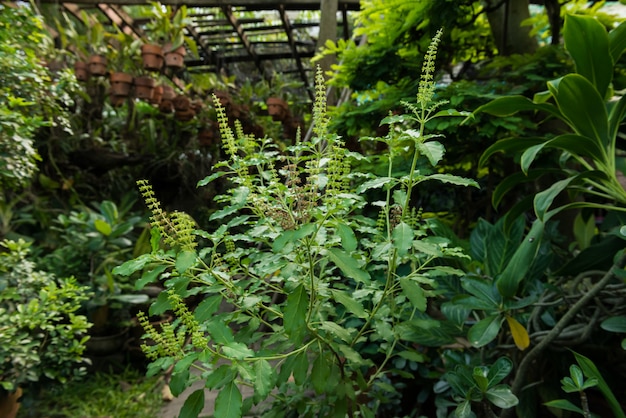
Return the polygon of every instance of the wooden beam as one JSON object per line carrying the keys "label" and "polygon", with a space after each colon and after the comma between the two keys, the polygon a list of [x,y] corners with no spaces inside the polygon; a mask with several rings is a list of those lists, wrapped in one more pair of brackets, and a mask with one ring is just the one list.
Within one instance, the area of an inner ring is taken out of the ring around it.
{"label": "wooden beam", "polygon": [[[245,7],[251,10],[275,10],[282,6],[287,10],[320,10],[320,0],[182,0],[161,0],[160,3],[166,5],[178,6],[185,5],[190,8],[199,7],[222,7],[226,6],[235,7]],[[127,5],[146,5],[150,4],[150,0],[108,0],[106,4]],[[339,0],[339,7],[345,7],[349,10],[360,10],[360,0]],[[101,0],[74,0],[73,3],[95,5],[102,2]],[[41,3],[58,3],[58,0],[40,0]]]}
{"label": "wooden beam", "polygon": [[265,77],[265,73],[264,69],[259,60],[252,44],[247,37],[243,27],[237,19],[233,12],[232,6],[223,6],[222,9],[227,18],[227,19],[235,30],[240,40],[248,54],[251,57],[260,73]]}
{"label": "wooden beam", "polygon": [[314,98],[314,94],[309,84],[307,74],[304,68],[302,63],[301,56],[294,41],[291,24],[287,15],[284,6],[279,7],[279,11],[281,19],[293,56],[296,62],[296,66],[300,74],[300,77],[303,82],[306,89],[312,101]]}

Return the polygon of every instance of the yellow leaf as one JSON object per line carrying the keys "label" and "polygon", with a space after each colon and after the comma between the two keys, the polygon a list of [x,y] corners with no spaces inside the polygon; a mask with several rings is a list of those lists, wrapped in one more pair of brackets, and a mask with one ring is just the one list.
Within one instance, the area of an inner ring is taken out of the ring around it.
{"label": "yellow leaf", "polygon": [[512,336],[516,345],[520,350],[524,350],[530,345],[530,341],[528,333],[524,326],[512,317],[507,315],[506,319],[511,331]]}

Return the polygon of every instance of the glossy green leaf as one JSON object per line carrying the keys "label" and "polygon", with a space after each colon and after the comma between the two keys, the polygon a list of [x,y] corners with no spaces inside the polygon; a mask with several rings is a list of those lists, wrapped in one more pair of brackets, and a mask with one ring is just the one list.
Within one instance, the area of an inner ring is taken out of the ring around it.
{"label": "glossy green leaf", "polygon": [[306,328],[306,316],[309,302],[307,293],[304,287],[300,285],[290,293],[287,299],[286,305],[283,318],[283,323],[285,331],[291,340],[297,345],[301,343],[304,337]]}
{"label": "glossy green leaf", "polygon": [[488,376],[488,386],[493,387],[502,381],[505,377],[509,375],[513,368],[513,363],[509,358],[505,357],[500,357],[489,367]]}
{"label": "glossy green leaf", "polygon": [[609,37],[603,25],[595,17],[582,15],[566,14],[563,32],[565,47],[574,60],[576,72],[587,79],[595,88],[602,98],[606,95],[613,76],[613,62],[609,49]]}
{"label": "glossy green leaf", "polygon": [[626,115],[626,95],[623,95],[617,102],[613,101],[609,102],[607,107],[608,111],[609,123],[609,138],[613,143],[616,139],[621,125]]}
{"label": "glossy green leaf", "polygon": [[368,272],[362,269],[357,260],[341,249],[336,248],[332,248],[328,250],[329,259],[347,276],[360,283],[370,283],[370,276]]}
{"label": "glossy green leaf", "polygon": [[584,375],[588,378],[596,379],[598,383],[597,386],[607,401],[613,413],[616,418],[626,418],[626,416],[619,402],[614,394],[593,362],[588,358],[578,353],[573,352],[577,362],[583,371]]}
{"label": "glossy green leaf", "polygon": [[216,179],[225,175],[228,174],[226,171],[217,171],[197,182],[196,188],[197,187],[201,187],[205,186]]}
{"label": "glossy green leaf", "polygon": [[219,317],[214,317],[204,323],[210,336],[216,344],[227,344],[234,341],[233,333],[230,327],[226,324],[225,324],[223,319]]}
{"label": "glossy green leaf", "polygon": [[412,228],[405,222],[401,222],[392,230],[392,237],[394,248],[396,248],[398,256],[402,257],[408,253],[412,246],[414,238],[414,232]]}
{"label": "glossy green leaf", "polygon": [[361,194],[362,193],[370,189],[374,189],[383,187],[390,183],[395,183],[398,181],[391,177],[380,177],[375,179],[367,181],[360,185],[357,189],[357,193]]}
{"label": "glossy green leaf", "polygon": [[474,416],[471,409],[471,402],[468,400],[463,400],[462,402],[458,404],[456,409],[455,410],[455,418],[471,418]]}
{"label": "glossy green leaf", "polygon": [[609,46],[610,54],[615,64],[618,61],[623,52],[626,48],[626,21],[622,21],[618,26],[614,28],[608,33],[609,41]]}
{"label": "glossy green leaf", "polygon": [[486,280],[476,277],[466,277],[462,279],[461,285],[464,289],[478,299],[485,302],[493,309],[498,309],[502,302],[502,300],[496,289],[491,281]]}
{"label": "glossy green leaf", "polygon": [[518,398],[513,394],[508,386],[503,385],[499,385],[489,389],[485,394],[485,397],[493,404],[500,408],[506,409],[516,406],[519,402]]}
{"label": "glossy green leaf", "polygon": [[578,74],[568,74],[561,79],[556,90],[555,99],[561,111],[577,134],[587,137],[598,142],[598,146],[607,149],[610,143],[608,121],[608,116],[604,100],[590,81]]}
{"label": "glossy green leaf", "polygon": [[544,403],[544,405],[550,407],[578,413],[584,416],[584,411],[580,408],[575,405],[571,402],[563,399],[558,399],[560,400],[555,400]]}
{"label": "glossy green leaf", "polygon": [[234,381],[230,381],[218,394],[215,401],[215,409],[214,416],[222,418],[240,418],[242,415],[242,396],[240,391]]}
{"label": "glossy green leaf", "polygon": [[496,280],[496,285],[501,295],[506,298],[512,298],[517,292],[519,285],[526,275],[530,268],[537,254],[544,230],[544,224],[539,220],[535,220],[532,225],[530,230],[520,245],[511,258],[511,259],[502,273]]}
{"label": "glossy green leaf", "polygon": [[415,308],[422,312],[426,310],[427,299],[425,295],[424,291],[419,283],[415,281],[408,277],[400,277],[400,283],[403,293],[409,300]]}
{"label": "glossy green leaf", "polygon": [[501,315],[492,315],[481,320],[472,326],[468,331],[467,337],[471,344],[476,347],[483,347],[495,339],[500,331],[501,325],[504,319]]}
{"label": "glossy green leaf", "polygon": [[223,364],[209,374],[205,379],[205,387],[211,389],[217,389],[221,388],[228,383],[232,381],[236,376],[236,370],[228,364]]}
{"label": "glossy green leaf", "polygon": [[500,97],[486,104],[481,106],[474,111],[475,114],[482,112],[501,117],[510,116],[522,111],[542,111],[557,117],[560,117],[560,113],[557,108],[550,104],[540,103],[536,103],[524,96],[518,95],[514,95],[510,96]]}
{"label": "glossy green leaf", "polygon": [[486,392],[488,388],[488,384],[489,382],[487,376],[488,372],[488,368],[482,366],[474,367],[472,375],[474,381],[481,392]]}
{"label": "glossy green leaf", "polygon": [[603,164],[607,164],[607,156],[605,150],[601,147],[599,142],[588,137],[572,134],[564,134],[549,140],[543,143],[532,146],[526,149],[522,155],[520,165],[526,175],[530,166],[534,161],[536,157],[542,150],[546,149],[555,148],[578,156],[585,157]]}
{"label": "glossy green leaf", "polygon": [[610,332],[621,333],[626,333],[626,316],[613,316],[605,320],[600,324],[601,328],[605,330]]}
{"label": "glossy green leaf", "polygon": [[104,220],[102,219],[96,219],[94,222],[94,226],[98,232],[99,232],[105,236],[109,236],[112,232],[112,228],[110,224]]}
{"label": "glossy green leaf", "polygon": [[204,389],[198,389],[191,394],[185,401],[179,415],[179,418],[197,418],[201,412],[204,407],[205,399],[204,393]]}
{"label": "glossy green leaf", "polygon": [[510,137],[497,141],[486,149],[481,156],[479,160],[479,168],[485,167],[487,162],[490,157],[497,153],[514,154],[520,152],[522,152],[528,148],[535,145],[544,143],[547,139],[543,137],[529,137],[522,140],[518,137]]}
{"label": "glossy green leaf", "polygon": [[552,216],[558,212],[559,208],[549,212],[548,211],[556,198],[559,194],[569,187],[573,185],[581,183],[589,179],[601,182],[606,179],[606,175],[602,172],[598,171],[585,171],[556,182],[546,189],[536,194],[534,198],[534,206],[535,212],[539,220],[546,221]]}
{"label": "glossy green leaf", "polygon": [[112,273],[117,275],[128,276],[144,268],[148,264],[155,260],[152,254],[144,254],[132,260],[130,260],[120,265],[113,268]]}

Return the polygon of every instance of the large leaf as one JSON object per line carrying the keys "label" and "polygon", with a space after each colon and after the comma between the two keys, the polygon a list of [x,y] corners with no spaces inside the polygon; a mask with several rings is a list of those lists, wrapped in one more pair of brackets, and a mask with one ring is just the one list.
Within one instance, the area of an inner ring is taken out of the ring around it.
{"label": "large leaf", "polygon": [[565,46],[574,61],[577,73],[586,78],[597,90],[601,98],[605,97],[613,76],[613,62],[609,50],[609,37],[604,27],[595,17],[569,14],[565,18],[563,33]]}
{"label": "large leaf", "polygon": [[509,408],[516,406],[519,402],[518,398],[513,394],[508,386],[503,385],[499,385],[489,389],[485,394],[486,398],[493,404],[500,408],[504,409]]}
{"label": "large leaf", "polygon": [[626,21],[624,21],[609,32],[608,36],[609,38],[609,47],[610,53],[614,63],[616,63],[626,48]]}
{"label": "large leaf", "polygon": [[492,309],[498,309],[501,303],[501,298],[494,286],[492,282],[477,278],[478,277],[465,277],[462,281],[462,285],[465,290],[480,300],[488,303]]}
{"label": "large leaf", "polygon": [[329,258],[346,276],[351,278],[360,283],[370,283],[370,276],[368,272],[362,269],[358,261],[343,250],[335,248],[328,249]]}
{"label": "large leaf", "polygon": [[480,187],[476,181],[472,179],[444,173],[440,173],[436,174],[428,175],[422,177],[417,183],[428,180],[436,180],[445,183],[460,186],[470,186],[478,188]]}
{"label": "large leaf", "polygon": [[510,116],[522,111],[543,111],[555,116],[560,117],[560,111],[551,104],[540,103],[536,103],[524,96],[518,95],[512,95],[495,99],[486,104],[481,106],[474,111],[474,113],[486,112],[492,115],[501,117]]}
{"label": "large leaf", "polygon": [[288,296],[283,318],[284,327],[285,331],[291,340],[297,345],[302,342],[306,329],[306,316],[309,302],[307,293],[304,286],[300,285]]}
{"label": "large leaf", "polygon": [[529,137],[527,138],[511,137],[509,138],[505,138],[496,142],[490,146],[484,151],[479,160],[479,167],[484,167],[490,157],[497,153],[513,154],[518,152],[522,152],[532,146],[546,142],[546,137]]}
{"label": "large leaf", "polygon": [[332,364],[329,364],[326,358],[322,353],[314,361],[311,370],[311,382],[316,393],[321,394],[325,392],[327,387],[328,380],[330,375]]}
{"label": "large leaf", "polygon": [[445,148],[440,142],[434,141],[422,143],[421,142],[417,143],[417,148],[421,155],[425,156],[433,167],[437,165],[441,160],[445,152]]}
{"label": "large leaf", "polygon": [[242,415],[242,396],[240,391],[234,381],[232,381],[222,389],[217,396],[215,402],[215,409],[214,416],[222,418],[240,418]]}
{"label": "large leaf", "polygon": [[422,312],[426,311],[426,302],[427,300],[424,291],[419,283],[412,279],[408,277],[400,277],[400,283],[403,293],[409,300],[415,308]]}
{"label": "large leaf", "polygon": [[204,395],[204,389],[198,389],[191,394],[185,401],[179,415],[179,418],[197,418],[204,407],[205,398]]}
{"label": "large leaf", "polygon": [[568,121],[571,127],[579,134],[598,142],[599,146],[607,149],[610,143],[607,111],[603,98],[589,80],[578,74],[569,74],[561,79],[556,90],[555,98],[561,111]]}
{"label": "large leaf", "polygon": [[499,383],[510,373],[513,368],[513,363],[509,358],[505,357],[499,357],[494,364],[490,366],[487,376],[488,382],[488,387],[493,387]]}
{"label": "large leaf", "polygon": [[498,290],[503,297],[508,298],[515,296],[520,283],[526,275],[532,263],[536,256],[543,233],[544,229],[544,224],[539,220],[535,220],[530,230],[514,254],[501,275],[497,278],[496,283]]}
{"label": "large leaf", "polygon": [[492,315],[481,320],[472,326],[468,331],[468,338],[471,344],[476,347],[483,347],[495,339],[499,332],[503,321],[503,317],[499,315]]}
{"label": "large leaf", "polygon": [[615,141],[617,137],[619,129],[623,120],[626,115],[626,95],[620,97],[619,101],[613,101],[609,102],[607,109],[609,114],[609,138],[611,141]]}
{"label": "large leaf", "polygon": [[588,378],[596,378],[598,382],[597,388],[600,390],[607,401],[613,413],[616,418],[626,418],[626,416],[619,402],[599,371],[593,362],[588,358],[578,353],[573,352],[577,362],[583,371],[584,375]]}
{"label": "large leaf", "polygon": [[535,158],[543,149],[554,148],[560,149],[574,155],[585,157],[605,165],[607,164],[608,158],[605,149],[601,146],[599,142],[588,137],[572,134],[566,134],[553,138],[546,142],[529,147],[522,155],[520,164],[523,171],[526,175],[530,166],[533,162]]}

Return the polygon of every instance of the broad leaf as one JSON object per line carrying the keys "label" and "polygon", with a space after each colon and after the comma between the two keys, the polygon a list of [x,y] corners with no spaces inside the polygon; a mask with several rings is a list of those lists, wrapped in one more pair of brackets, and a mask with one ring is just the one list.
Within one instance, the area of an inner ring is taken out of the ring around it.
{"label": "broad leaf", "polygon": [[403,293],[409,300],[415,308],[422,312],[426,311],[426,304],[427,300],[424,291],[419,283],[415,281],[408,277],[400,277],[400,283]]}
{"label": "broad leaf", "polygon": [[204,407],[205,400],[204,393],[204,389],[198,389],[191,394],[185,401],[179,415],[179,418],[197,418],[201,412]]}
{"label": "broad leaf", "polygon": [[608,158],[605,150],[598,141],[585,136],[570,134],[565,134],[551,139],[546,142],[529,147],[522,155],[520,163],[522,169],[525,174],[528,174],[528,170],[530,166],[534,161],[536,157],[543,149],[556,148],[574,155],[588,158],[603,165],[608,164]]}
{"label": "broad leaf", "polygon": [[234,381],[232,381],[222,389],[217,396],[215,402],[215,409],[214,416],[222,418],[240,418],[242,415],[242,395]]}
{"label": "broad leaf", "polygon": [[560,110],[568,120],[570,125],[579,135],[584,136],[598,142],[598,146],[608,150],[610,143],[608,121],[608,116],[604,100],[591,83],[587,79],[580,75],[576,74],[568,74],[561,79],[558,85],[555,97]]}
{"label": "broad leaf", "polygon": [[370,282],[370,276],[368,272],[362,269],[358,261],[349,254],[344,251],[337,248],[332,248],[328,250],[329,259],[347,276],[358,282],[366,284]]}
{"label": "broad leaf", "polygon": [[356,192],[360,194],[370,189],[375,188],[380,188],[390,183],[397,183],[397,179],[390,177],[380,177],[375,179],[367,181],[362,184],[357,188]]}
{"label": "broad leaf", "polygon": [[356,250],[357,246],[357,239],[355,234],[353,230],[349,226],[341,222],[337,224],[337,234],[339,235],[343,249],[349,252]]}
{"label": "broad leaf", "polygon": [[471,344],[476,347],[483,347],[495,339],[499,333],[503,319],[500,315],[492,315],[481,320],[472,326],[468,331],[468,338]]}
{"label": "broad leaf", "polygon": [[497,141],[486,149],[481,156],[479,160],[479,167],[481,168],[485,166],[490,157],[497,153],[514,154],[520,152],[522,152],[528,148],[535,145],[544,143],[547,139],[544,137],[530,137],[521,139],[518,137],[509,137]]}
{"label": "broad leaf", "polygon": [[249,348],[243,343],[239,342],[232,341],[225,344],[222,348],[223,353],[227,356],[231,358],[240,360],[242,359],[249,358],[254,356],[254,351]]}
{"label": "broad leaf", "polygon": [[524,96],[518,95],[514,95],[512,96],[500,97],[480,107],[474,111],[475,114],[482,112],[488,113],[492,115],[501,117],[510,116],[522,111],[543,111],[555,116],[560,117],[560,112],[553,105],[549,104],[536,103]]}
{"label": "broad leaf", "polygon": [[435,174],[423,176],[418,183],[423,181],[430,180],[435,180],[439,181],[443,183],[451,184],[461,186],[470,186],[478,188],[480,187],[476,181],[472,179],[444,173],[438,173],[440,174]]}
{"label": "broad leaf", "polygon": [[99,232],[105,236],[109,236],[112,232],[112,228],[110,224],[104,220],[102,219],[96,219],[94,222],[94,226],[98,232]]}
{"label": "broad leaf", "polygon": [[586,78],[597,90],[602,98],[606,95],[613,76],[613,62],[609,50],[609,37],[604,27],[595,17],[570,14],[566,14],[563,32],[565,46],[574,61],[577,73]]}
{"label": "broad leaf", "polygon": [[301,343],[304,337],[306,329],[306,316],[308,308],[308,296],[304,287],[300,285],[290,293],[287,299],[286,305],[283,317],[283,322],[285,330],[291,341],[292,341],[297,345]]}
{"label": "broad leaf", "polygon": [[444,146],[440,142],[434,141],[431,141],[423,143],[418,143],[417,148],[421,155],[425,156],[429,160],[430,164],[434,167],[440,162],[443,157],[445,150]]}
{"label": "broad leaf", "polygon": [[392,230],[392,238],[395,249],[396,248],[398,256],[402,257],[407,254],[409,250],[412,246],[414,237],[414,232],[412,228],[405,222],[401,222]]}
{"label": "broad leaf", "polygon": [[494,286],[492,282],[475,277],[466,277],[462,279],[461,285],[466,291],[476,297],[476,298],[489,304],[490,308],[497,310],[502,302],[501,298]]}
{"label": "broad leaf", "polygon": [[527,331],[525,327],[519,323],[516,319],[506,314],[506,319],[510,329],[514,342],[518,349],[525,350],[530,344],[530,339]]}
{"label": "broad leaf", "polygon": [[177,271],[182,274],[196,262],[197,256],[196,251],[183,250],[177,254],[175,265]]}
{"label": "broad leaf", "polygon": [[362,304],[354,298],[347,293],[343,291],[335,289],[330,289],[333,298],[337,302],[343,305],[347,310],[347,311],[360,318],[365,318],[368,316]]}
{"label": "broad leaf", "polygon": [[197,321],[202,323],[212,317],[214,313],[218,310],[224,297],[220,294],[208,297],[198,304],[194,311],[194,316]]}
{"label": "broad leaf", "polygon": [[157,281],[159,275],[165,271],[167,267],[166,265],[159,265],[154,268],[143,274],[135,283],[135,289],[138,290],[143,288],[147,284]]}
{"label": "broad leaf", "polygon": [[493,387],[499,383],[510,373],[513,368],[513,362],[508,358],[504,357],[500,357],[494,364],[489,367],[488,376],[488,387]]}
{"label": "broad leaf", "polygon": [[613,29],[608,33],[609,41],[609,47],[610,53],[614,63],[618,61],[623,52],[626,48],[626,21],[622,21],[618,26]]}
{"label": "broad leaf", "polygon": [[503,385],[499,385],[489,389],[485,394],[486,398],[493,404],[500,408],[507,409],[516,406],[519,402],[518,398],[513,394],[508,386]]}
{"label": "broad leaf", "polygon": [[606,319],[600,324],[601,328],[607,331],[611,332],[622,333],[626,333],[626,316],[615,316]]}
{"label": "broad leaf", "polygon": [[625,414],[621,407],[620,403],[617,399],[612,391],[595,365],[590,359],[578,353],[573,352],[577,362],[583,371],[586,377],[592,379],[596,379],[598,383],[597,386],[604,396],[608,403],[613,413],[616,418],[626,418]]}
{"label": "broad leaf", "polygon": [[267,360],[259,360],[255,362],[254,368],[255,376],[254,382],[255,396],[260,400],[266,399],[275,384],[276,378],[276,374],[273,367],[269,363]]}

